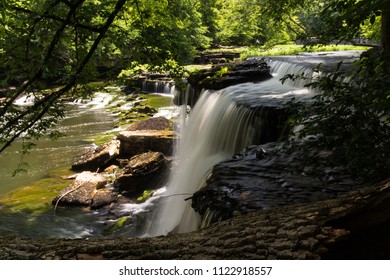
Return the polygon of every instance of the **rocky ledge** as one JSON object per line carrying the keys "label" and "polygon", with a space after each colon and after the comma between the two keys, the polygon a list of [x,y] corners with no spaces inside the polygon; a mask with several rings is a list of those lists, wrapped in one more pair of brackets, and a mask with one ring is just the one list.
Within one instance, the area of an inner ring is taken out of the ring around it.
{"label": "rocky ledge", "polygon": [[176,104],[180,105],[184,102],[188,102],[190,106],[194,106],[203,89],[208,89],[217,90],[234,85],[247,82],[258,82],[272,78],[268,64],[263,60],[254,59],[252,60],[239,61],[230,63],[221,63],[205,69],[192,73],[188,78],[188,82],[191,86],[190,96],[183,98],[180,96],[176,97],[175,102]]}

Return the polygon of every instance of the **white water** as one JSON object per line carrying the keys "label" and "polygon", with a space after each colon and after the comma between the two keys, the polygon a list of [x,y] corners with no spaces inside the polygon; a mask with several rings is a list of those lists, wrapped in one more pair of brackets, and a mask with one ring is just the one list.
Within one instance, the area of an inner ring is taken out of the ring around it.
{"label": "white water", "polygon": [[154,81],[148,80],[146,80],[142,82],[141,91],[145,92],[154,93],[159,93],[166,94],[170,95],[172,90],[173,82],[174,81],[168,80]]}
{"label": "white water", "polygon": [[239,107],[231,100],[230,96],[226,95],[221,92],[216,92],[206,91],[202,95],[192,112],[183,130],[174,165],[174,169],[168,184],[167,197],[163,203],[164,205],[157,215],[151,230],[149,234],[156,235],[167,234],[175,229],[178,232],[184,232],[196,230],[198,225],[193,221],[197,219],[195,213],[190,207],[189,202],[183,199],[189,197],[202,186],[208,174],[213,166],[219,162],[230,157],[233,154],[250,144],[255,133],[254,128],[249,125],[253,118],[253,112],[243,107]]}
{"label": "white water", "polygon": [[[284,62],[271,62],[271,68],[275,69],[274,78],[260,83],[245,83],[229,87],[219,91],[205,91],[197,102],[181,132],[181,139],[176,154],[174,168],[168,183],[168,187],[159,209],[154,217],[148,233],[153,236],[164,235],[174,232],[180,233],[198,230],[201,222],[199,215],[194,212],[189,201],[184,200],[203,187],[214,166],[220,162],[229,158],[246,147],[257,141],[256,128],[260,121],[254,114],[254,110],[248,109],[263,104],[269,104],[273,106],[279,106],[293,96],[300,98],[306,98],[312,95],[308,89],[303,89],[298,82],[282,84],[279,79],[285,75],[306,71],[311,77],[313,72],[306,66],[294,65]],[[238,106],[237,102],[246,104],[246,106]]]}

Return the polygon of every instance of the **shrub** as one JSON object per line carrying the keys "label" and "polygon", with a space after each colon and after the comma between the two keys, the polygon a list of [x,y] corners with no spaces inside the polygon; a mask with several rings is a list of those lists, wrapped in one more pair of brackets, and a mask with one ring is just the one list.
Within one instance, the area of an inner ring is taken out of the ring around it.
{"label": "shrub", "polygon": [[[322,76],[305,86],[321,91],[321,94],[316,95],[312,103],[299,103],[294,101],[290,103],[295,112],[291,120],[293,125],[304,127],[293,135],[304,140],[304,145],[299,145],[296,149],[301,149],[306,160],[315,161],[323,157],[325,151],[327,152],[326,163],[335,166],[347,166],[352,173],[366,181],[379,181],[389,176],[390,172],[390,62],[384,60],[374,53],[363,55],[356,65],[356,69],[348,77],[338,69],[333,73]],[[290,76],[285,78],[295,78]]]}

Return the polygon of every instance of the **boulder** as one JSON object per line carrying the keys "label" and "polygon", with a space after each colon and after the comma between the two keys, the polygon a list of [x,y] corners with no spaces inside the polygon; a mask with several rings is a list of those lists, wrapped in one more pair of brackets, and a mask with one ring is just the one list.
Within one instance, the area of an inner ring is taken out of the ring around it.
{"label": "boulder", "polygon": [[131,157],[135,155],[147,152],[152,151],[160,152],[167,156],[172,155],[174,144],[174,142],[178,137],[176,133],[172,131],[145,130],[144,130],[139,130],[135,131],[123,131],[118,134],[117,138],[120,142],[120,153],[121,157]]}
{"label": "boulder", "polygon": [[104,188],[107,183],[107,179],[104,175],[90,172],[86,171],[79,174],[73,182],[69,186],[62,190],[58,196],[53,199],[52,203],[62,205],[85,206],[91,205],[95,191]]}
{"label": "boulder", "polygon": [[122,172],[115,181],[114,185],[117,189],[123,193],[128,196],[137,195],[143,192],[144,190],[156,188],[160,186],[165,177],[168,165],[167,161],[162,153],[158,152],[148,152],[132,157],[129,162],[124,168]]}
{"label": "boulder", "polygon": [[173,126],[172,122],[164,117],[154,117],[156,118],[151,118],[137,122],[132,124],[126,129],[127,131],[148,130],[171,130]]}
{"label": "boulder", "polygon": [[110,165],[110,163],[118,157],[120,148],[120,141],[113,139],[107,143],[90,149],[83,155],[77,159],[72,165],[72,170],[77,171],[99,171]]}

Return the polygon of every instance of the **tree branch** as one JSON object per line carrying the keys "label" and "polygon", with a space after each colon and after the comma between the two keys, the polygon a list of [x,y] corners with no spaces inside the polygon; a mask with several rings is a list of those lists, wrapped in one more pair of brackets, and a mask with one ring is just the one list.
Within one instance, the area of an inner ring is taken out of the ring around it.
{"label": "tree branch", "polygon": [[[82,72],[86,65],[93,55],[95,51],[119,12],[127,1],[128,0],[118,0],[114,8],[114,9],[108,17],[105,24],[102,27],[98,36],[95,40],[88,53],[84,59],[70,78],[67,84],[61,89],[47,96],[36,103],[31,107],[7,123],[5,127],[10,128],[26,116],[38,109],[41,105],[45,105],[38,115],[34,118],[32,122],[30,121],[29,125],[19,131],[14,135],[4,144],[0,150],[0,153],[12,144],[22,133],[26,132],[30,128],[45,115],[53,103],[57,100],[64,94],[70,90],[75,83],[78,75]],[[80,4],[84,0],[79,0]],[[18,91],[19,95],[23,91]],[[70,16],[74,14],[69,12]],[[17,98],[11,98],[14,100]],[[4,114],[6,111],[4,109]],[[38,75],[35,76],[38,78]]]}

